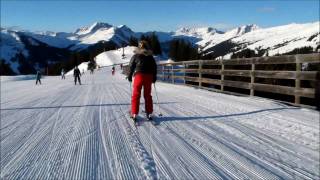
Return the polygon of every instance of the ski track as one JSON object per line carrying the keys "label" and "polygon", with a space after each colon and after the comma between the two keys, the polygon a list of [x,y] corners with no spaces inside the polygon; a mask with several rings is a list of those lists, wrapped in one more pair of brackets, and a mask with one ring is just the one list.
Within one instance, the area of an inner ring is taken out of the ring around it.
{"label": "ski track", "polygon": [[[88,73],[81,77],[83,85],[74,85],[72,77],[68,75],[64,81],[57,77],[47,77],[42,80],[42,85],[34,86],[35,80],[1,82],[1,119],[0,136],[1,142],[0,179],[7,179],[316,179],[320,178],[319,149],[319,113],[313,110],[288,106],[271,100],[257,97],[232,96],[183,86],[156,82],[160,104],[158,104],[153,90],[154,109],[155,114],[162,113],[163,117],[156,118],[161,122],[157,127],[146,121],[136,128],[127,114],[130,107],[130,86],[118,68],[115,76],[111,76],[111,68],[105,67],[91,75]],[[141,96],[140,117],[144,118],[144,100]]]}

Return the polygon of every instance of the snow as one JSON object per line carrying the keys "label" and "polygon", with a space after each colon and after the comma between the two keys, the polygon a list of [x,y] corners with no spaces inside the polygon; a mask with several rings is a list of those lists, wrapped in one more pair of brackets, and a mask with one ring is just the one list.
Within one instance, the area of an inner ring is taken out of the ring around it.
{"label": "snow", "polygon": [[[316,48],[316,46],[320,44],[319,39],[312,41],[307,41],[311,36],[319,33],[320,22],[313,22],[315,23],[297,24],[293,23],[288,25],[280,26],[270,28],[260,29],[247,33],[242,36],[232,39],[233,42],[238,43],[247,43],[249,49],[259,49],[257,48],[265,49],[270,48],[269,53],[271,56],[276,54],[279,52],[280,54],[288,52],[300,47],[309,46]],[[287,43],[286,45],[276,48],[277,45],[282,45],[280,44]]]}
{"label": "snow", "polygon": [[[86,72],[88,69],[88,62],[83,62],[77,66],[81,73]],[[66,76],[73,75],[74,71],[74,69],[73,69],[69,71],[65,74]]]}
{"label": "snow", "polygon": [[[110,66],[120,64],[124,64],[129,63],[131,58],[134,54],[133,52],[136,47],[132,46],[126,46],[128,47],[124,47],[125,58],[123,60],[122,55],[123,52],[122,48],[115,50],[108,51],[101,53],[95,57],[95,59],[97,66],[103,67],[106,66]],[[89,62],[82,62],[78,67],[80,71],[81,72],[83,71],[81,70],[87,71],[88,63]],[[73,70],[72,70],[68,72],[67,71],[66,75],[73,75]]]}
{"label": "snow", "polygon": [[24,45],[19,37],[16,33],[15,31],[7,30],[1,30],[1,44],[0,49],[1,59],[5,60],[5,62],[9,64],[11,68],[15,73],[19,73],[18,66],[19,68],[19,64],[18,61],[12,59],[14,58],[20,53],[22,53],[26,58],[29,54],[30,53],[26,50]]}
{"label": "snow", "polygon": [[108,29],[112,27],[112,25],[105,23],[100,22],[96,22],[91,25],[92,26],[87,27],[83,27],[76,30],[75,34],[81,35],[85,35],[88,34],[93,33],[98,30],[103,29]]}
{"label": "snow", "polygon": [[[1,170],[0,179],[7,179],[194,179],[319,179],[319,112],[314,110],[290,106],[264,98],[228,95],[184,86],[156,82],[159,102],[154,98],[155,115],[161,112],[164,116],[158,119],[161,124],[155,127],[146,121],[135,130],[127,113],[130,106],[130,85],[117,65],[115,75],[111,76],[111,67],[105,67],[91,75],[87,73],[81,77],[83,85],[74,86],[72,77],[68,75],[64,81],[58,76],[44,78],[41,85],[36,86],[34,80],[13,80],[1,76],[1,153],[0,164]],[[143,102],[139,110],[144,110]],[[152,97],[156,97],[154,89]]]}
{"label": "snow", "polygon": [[36,39],[53,47],[62,48],[66,48],[73,44],[77,43],[77,41],[72,34],[68,33],[63,33],[45,32],[39,32],[31,33],[33,32],[28,32],[27,34],[32,37]]}
{"label": "snow", "polygon": [[136,47],[132,46],[128,46],[124,48],[124,51],[125,57],[123,60],[122,57],[123,50],[122,48],[116,49],[118,50],[107,51],[96,56],[96,63],[100,66],[110,66],[116,64],[122,64],[129,63],[131,58],[134,54],[133,52]]}

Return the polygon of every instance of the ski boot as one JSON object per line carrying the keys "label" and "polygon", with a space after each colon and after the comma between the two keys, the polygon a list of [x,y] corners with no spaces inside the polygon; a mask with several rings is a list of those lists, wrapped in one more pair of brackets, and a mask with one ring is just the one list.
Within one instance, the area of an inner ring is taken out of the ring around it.
{"label": "ski boot", "polygon": [[147,120],[152,121],[153,119],[152,114],[148,114],[147,112],[146,116]]}

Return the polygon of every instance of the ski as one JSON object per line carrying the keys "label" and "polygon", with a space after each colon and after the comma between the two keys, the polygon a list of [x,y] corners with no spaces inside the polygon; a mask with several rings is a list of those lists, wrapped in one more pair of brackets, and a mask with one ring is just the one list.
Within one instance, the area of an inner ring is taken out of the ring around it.
{"label": "ski", "polygon": [[130,110],[129,113],[130,120],[133,124],[136,128],[137,127],[141,125],[140,121],[137,115],[135,118],[132,116]]}
{"label": "ski", "polygon": [[149,122],[155,126],[159,125],[160,123],[157,117],[155,116],[150,116],[148,117],[147,115],[145,122]]}

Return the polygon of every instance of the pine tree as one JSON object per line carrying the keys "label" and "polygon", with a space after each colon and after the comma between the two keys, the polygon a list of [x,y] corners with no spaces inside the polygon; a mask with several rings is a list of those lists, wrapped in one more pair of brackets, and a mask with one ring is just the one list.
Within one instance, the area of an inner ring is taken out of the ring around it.
{"label": "pine tree", "polygon": [[147,40],[146,36],[145,36],[142,34],[140,38],[140,40]]}
{"label": "pine tree", "polygon": [[173,40],[170,42],[169,51],[169,57],[176,61],[184,61],[196,59],[200,56],[199,55],[197,47],[193,47],[191,43],[189,42],[187,42],[182,39],[175,39],[177,40]]}
{"label": "pine tree", "polygon": [[148,38],[150,42],[149,43],[151,44],[151,48],[154,54],[157,55],[161,55],[162,53],[162,52],[161,48],[160,43],[156,34],[155,33],[154,31],[151,36],[151,37]]}
{"label": "pine tree", "polygon": [[129,40],[129,44],[130,46],[134,46],[137,47],[138,45],[138,39],[132,36],[131,36]]}

